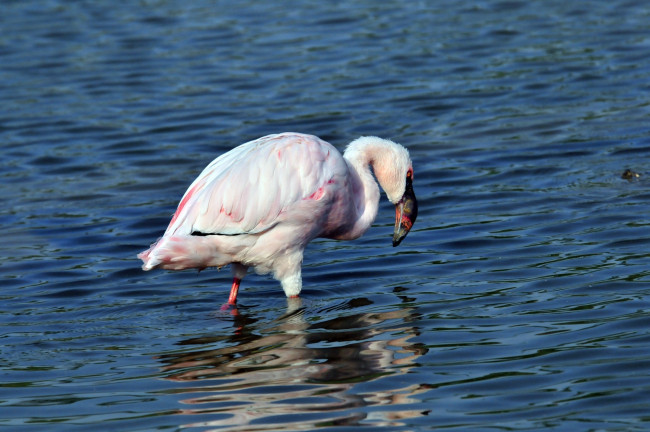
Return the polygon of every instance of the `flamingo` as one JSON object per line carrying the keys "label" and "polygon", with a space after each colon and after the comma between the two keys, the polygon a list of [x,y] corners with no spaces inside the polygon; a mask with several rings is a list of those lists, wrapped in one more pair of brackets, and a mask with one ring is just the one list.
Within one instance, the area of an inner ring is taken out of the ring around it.
{"label": "flamingo", "polygon": [[406,237],[417,217],[418,205],[412,186],[413,168],[407,149],[392,141],[370,136],[360,137],[349,144],[342,156],[331,144],[315,136],[289,132],[262,137],[239,146],[213,160],[193,182],[183,196],[163,236],[138,256],[143,262],[142,269],[146,271],[158,268],[176,270],[231,265],[233,281],[227,306],[236,304],[240,283],[250,267],[260,274],[271,273],[280,282],[287,297],[297,297],[302,289],[301,269],[304,249],[311,240],[318,237],[341,240],[356,239],[365,233],[376,217],[380,193],[370,168],[396,210],[393,246],[397,246]]}

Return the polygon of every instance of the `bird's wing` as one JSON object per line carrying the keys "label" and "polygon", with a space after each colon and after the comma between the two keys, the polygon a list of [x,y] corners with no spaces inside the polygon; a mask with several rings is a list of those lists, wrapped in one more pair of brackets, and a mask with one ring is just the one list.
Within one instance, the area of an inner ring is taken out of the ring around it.
{"label": "bird's wing", "polygon": [[188,235],[194,233],[232,235],[263,232],[276,224],[279,215],[301,200],[313,197],[322,186],[332,178],[332,159],[343,159],[334,147],[314,136],[289,133],[266,136],[244,144],[219,157],[210,163],[189,187],[180,202],[165,235],[179,234]]}

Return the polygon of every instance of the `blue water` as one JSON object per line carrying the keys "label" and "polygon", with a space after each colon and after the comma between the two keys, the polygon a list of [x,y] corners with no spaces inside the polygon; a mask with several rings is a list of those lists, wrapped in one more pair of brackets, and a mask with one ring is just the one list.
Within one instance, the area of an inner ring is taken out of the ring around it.
{"label": "blue water", "polygon": [[[650,251],[650,6],[642,2],[615,0],[584,2],[539,1],[333,2],[35,1],[3,1],[0,16],[0,287],[0,427],[7,430],[51,431],[262,430],[350,430],[364,425],[375,430],[570,430],[629,431],[650,429]],[[272,277],[251,275],[243,281],[237,314],[219,311],[230,287],[230,271],[142,272],[135,255],[162,234],[183,192],[202,168],[216,156],[249,139],[287,130],[316,134],[340,148],[364,133],[392,139],[410,148],[420,209],[416,226],[399,248],[391,248],[393,209],[384,199],[374,226],[363,238],[350,242],[315,240],[305,252],[303,298],[289,301]],[[626,168],[640,175],[621,179]]]}

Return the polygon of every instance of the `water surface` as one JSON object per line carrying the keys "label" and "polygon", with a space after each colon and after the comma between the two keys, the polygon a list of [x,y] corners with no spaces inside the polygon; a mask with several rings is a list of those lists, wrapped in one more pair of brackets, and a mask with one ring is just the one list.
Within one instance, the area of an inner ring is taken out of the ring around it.
{"label": "water surface", "polygon": [[[376,430],[646,430],[650,421],[649,283],[650,193],[650,8],[641,2],[595,1],[590,3],[499,1],[298,3],[222,2],[71,2],[52,1],[4,1],[0,22],[0,222],[4,230],[0,246],[0,408],[0,425],[9,430],[347,430],[364,425]],[[399,248],[391,248],[392,206],[384,199],[373,229],[354,242],[314,241],[305,252],[303,298],[288,301],[272,277],[251,275],[243,282],[237,314],[219,311],[230,286],[230,271],[142,272],[135,255],[162,234],[183,192],[200,170],[216,156],[249,139],[286,130],[317,134],[340,149],[363,133],[394,139],[411,149],[420,211],[416,226]],[[641,175],[628,180],[620,177],[627,167]]]}

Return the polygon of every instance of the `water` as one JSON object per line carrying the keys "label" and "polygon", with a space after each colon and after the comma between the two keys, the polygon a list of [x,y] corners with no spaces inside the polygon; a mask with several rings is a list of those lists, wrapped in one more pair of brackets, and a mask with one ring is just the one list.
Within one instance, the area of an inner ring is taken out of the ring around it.
{"label": "water", "polygon": [[[296,3],[143,1],[138,3],[50,1],[4,1],[0,18],[0,222],[3,228],[0,246],[0,426],[7,430],[73,431],[78,430],[347,430],[364,425],[376,430],[646,430],[650,427],[649,274],[650,202],[650,7],[642,2],[485,1]],[[289,302],[274,279],[253,274],[243,281],[238,315],[219,311],[230,287],[229,271],[142,272],[135,255],[161,234],[187,185],[213,157],[247,140],[286,129],[317,134],[340,148],[363,133],[392,138],[411,149],[420,213],[414,229],[398,249],[390,246],[393,211],[384,199],[373,229],[354,242],[316,241],[306,250],[303,298]],[[625,181],[620,174],[629,167],[641,176]]]}

